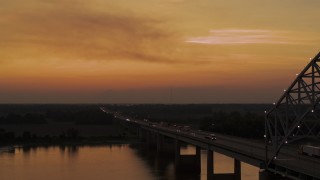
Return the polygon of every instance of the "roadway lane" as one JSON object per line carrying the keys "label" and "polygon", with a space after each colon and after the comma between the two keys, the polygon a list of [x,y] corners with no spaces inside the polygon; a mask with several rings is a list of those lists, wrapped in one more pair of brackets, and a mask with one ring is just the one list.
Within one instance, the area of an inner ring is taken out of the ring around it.
{"label": "roadway lane", "polygon": [[[142,120],[139,119],[129,118],[118,113],[110,112],[103,108],[100,108],[103,112],[115,114],[114,115],[117,119],[140,126],[142,128],[157,132],[164,135],[181,140],[194,145],[199,146],[204,149],[208,149],[209,148],[215,151],[231,157],[236,158],[246,163],[259,167],[265,160],[265,144],[262,142],[258,142],[253,140],[247,139],[231,136],[219,134],[215,134],[217,140],[210,140],[205,137],[212,135],[212,132],[200,131],[201,130],[192,129],[177,125],[173,126],[173,125],[170,126],[166,123],[160,123],[150,122],[146,119]],[[276,165],[292,170],[320,178],[320,158],[311,157],[303,155],[298,154],[297,147],[287,145],[283,147],[276,159],[272,162]],[[269,147],[268,155],[272,155],[271,147]]]}

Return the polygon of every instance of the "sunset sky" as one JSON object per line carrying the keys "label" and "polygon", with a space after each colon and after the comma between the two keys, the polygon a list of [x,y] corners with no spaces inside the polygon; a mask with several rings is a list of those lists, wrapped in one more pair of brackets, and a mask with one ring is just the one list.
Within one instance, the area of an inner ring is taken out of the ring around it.
{"label": "sunset sky", "polygon": [[92,0],[88,1],[78,0],[0,0],[0,103],[270,103],[276,100],[295,78],[295,74],[300,72],[310,60],[320,49],[320,0],[271,0],[267,1],[245,0],[138,0]]}

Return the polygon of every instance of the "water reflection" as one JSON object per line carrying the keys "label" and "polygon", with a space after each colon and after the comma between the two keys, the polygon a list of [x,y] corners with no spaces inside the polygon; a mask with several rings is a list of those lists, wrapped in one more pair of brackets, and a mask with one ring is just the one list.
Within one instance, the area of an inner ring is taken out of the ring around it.
{"label": "water reflection", "polygon": [[134,149],[137,156],[141,158],[148,166],[150,168],[151,168],[153,175],[158,178],[156,179],[163,180],[200,180],[201,178],[199,174],[189,173],[189,171],[183,171],[185,172],[177,171],[176,170],[174,164],[174,154],[158,154],[155,150],[150,148],[143,144],[133,144],[129,147],[133,149]]}
{"label": "water reflection", "polygon": [[77,157],[79,150],[79,146],[74,146],[76,145],[68,146],[63,145],[59,146],[59,149],[62,156],[66,155],[65,154],[66,152],[68,156],[73,158]]}
{"label": "water reflection", "polygon": [[[13,153],[0,153],[0,168],[1,180],[18,180],[23,179],[44,180],[54,180],[58,179],[63,180],[73,179],[82,180],[97,180],[106,179],[119,180],[128,179],[151,180],[206,180],[206,155],[205,151],[201,151],[201,157],[202,165],[201,174],[192,174],[175,170],[173,154],[157,154],[155,149],[151,149],[142,144],[133,144],[129,145],[123,144],[106,144],[108,145],[90,146],[28,146],[19,148]],[[181,154],[193,154],[196,152],[192,146],[181,150]],[[243,173],[246,177],[241,178],[253,180],[256,179],[249,176],[257,172],[251,171],[247,171]],[[215,158],[219,166],[227,162],[221,155]],[[225,166],[233,168],[232,158]],[[245,170],[247,168],[243,166]]]}
{"label": "water reflection", "polygon": [[[185,168],[185,171],[176,171],[174,164],[174,155],[162,155],[157,154],[155,149],[151,149],[142,144],[140,145],[131,145],[130,147],[135,150],[136,155],[139,157],[151,168],[154,175],[157,179],[166,180],[207,180],[207,155],[206,150],[201,150],[201,156],[200,154],[201,162],[201,174],[195,174]],[[215,166],[214,173],[233,173],[234,167],[234,162],[233,158],[228,157],[218,153],[214,153],[214,168]],[[258,171],[259,169],[255,167],[245,163],[241,163],[242,169],[241,168],[242,174],[242,179],[249,180],[255,180],[259,179],[258,176]],[[196,150],[194,146],[189,145],[181,148],[180,153],[182,155],[196,155]]]}
{"label": "water reflection", "polygon": [[14,155],[15,151],[15,148],[11,146],[7,146],[5,147],[0,147],[0,154],[5,154],[9,156],[12,155],[10,156]]}

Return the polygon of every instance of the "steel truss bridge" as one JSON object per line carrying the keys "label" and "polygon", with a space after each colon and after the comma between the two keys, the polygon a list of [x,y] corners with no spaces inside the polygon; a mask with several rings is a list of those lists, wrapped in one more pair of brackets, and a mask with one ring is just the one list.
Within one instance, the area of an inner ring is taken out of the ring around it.
{"label": "steel truss bridge", "polygon": [[[320,67],[318,64],[320,60],[320,54],[319,52],[301,72],[287,89],[284,90],[283,94],[280,98],[273,106],[271,110],[265,112],[265,143],[220,134],[216,134],[216,140],[206,138],[213,132],[206,132],[193,129],[184,129],[174,126],[170,126],[138,119],[132,119],[123,115],[115,114],[120,121],[136,130],[142,138],[147,139],[148,144],[155,144],[157,152],[169,151],[175,154],[175,165],[179,170],[178,166],[182,164],[183,157],[180,153],[180,143],[183,142],[196,146],[196,154],[192,157],[188,157],[190,162],[187,166],[191,166],[199,173],[200,159],[200,149],[207,151],[207,179],[232,179],[237,180],[241,179],[241,166],[240,162],[244,162],[260,168],[260,179],[308,179],[313,180],[320,179],[320,158],[312,157],[298,153],[297,150],[297,145],[291,146],[292,143],[306,139],[320,140]],[[215,174],[213,168],[213,153],[214,151],[228,156],[234,158],[234,172],[230,174]],[[102,107],[101,110],[107,113],[114,113]],[[169,140],[174,141],[171,145]]]}
{"label": "steel truss bridge", "polygon": [[[320,68],[319,64],[320,60],[320,51],[299,74],[296,74],[296,78],[288,88],[284,90],[283,94],[270,111],[266,112],[265,126],[266,160],[265,159],[267,167],[270,167],[273,161],[276,160],[284,145],[295,141],[307,138],[319,141],[320,139],[320,87]],[[270,144],[271,146],[272,153],[270,155],[268,150]]]}

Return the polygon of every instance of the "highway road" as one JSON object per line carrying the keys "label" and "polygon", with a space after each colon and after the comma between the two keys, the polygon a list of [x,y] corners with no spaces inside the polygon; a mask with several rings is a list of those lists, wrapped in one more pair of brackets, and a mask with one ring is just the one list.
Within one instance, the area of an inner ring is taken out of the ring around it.
{"label": "highway road", "polygon": [[[172,124],[151,122],[146,119],[137,119],[124,116],[119,113],[111,112],[102,107],[100,109],[105,112],[114,114],[116,118],[125,122],[133,124],[147,130],[153,131],[169,137],[171,137],[202,148],[205,149],[209,149],[237,159],[244,162],[261,168],[265,160],[265,146],[264,142],[220,134],[216,134],[214,135],[216,139],[211,139],[213,133],[190,128],[190,127]],[[283,167],[282,175],[290,177],[294,179],[296,175],[293,172],[300,172],[307,175],[318,178],[320,179],[320,158],[306,156],[298,153],[298,146],[288,144],[282,148],[279,154],[273,162],[273,164],[277,166],[277,173],[281,172]],[[268,155],[272,155],[271,147],[269,147]],[[289,169],[291,173],[287,174],[289,172],[284,170]]]}

